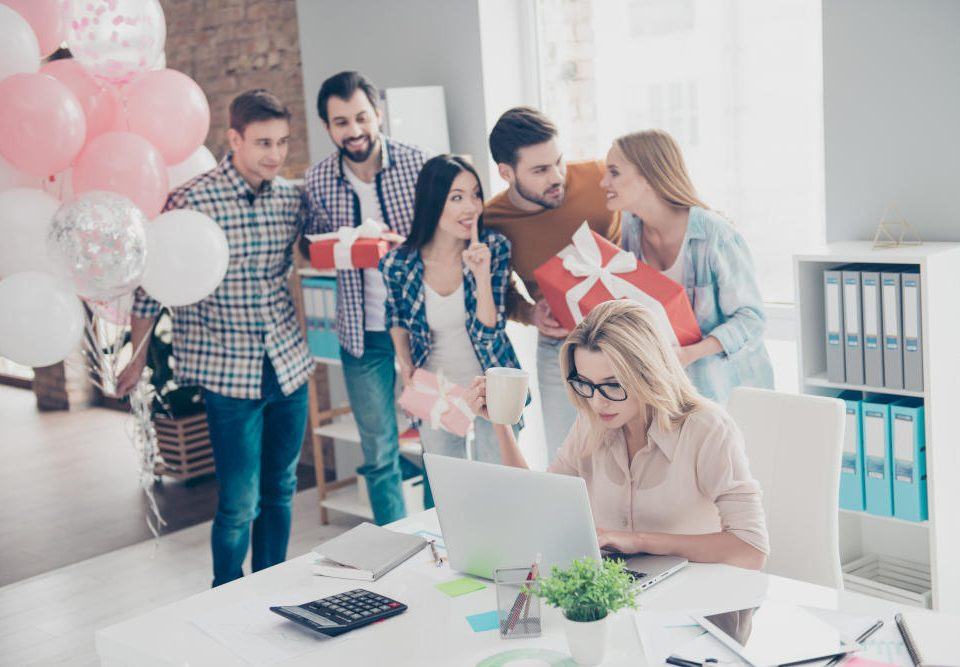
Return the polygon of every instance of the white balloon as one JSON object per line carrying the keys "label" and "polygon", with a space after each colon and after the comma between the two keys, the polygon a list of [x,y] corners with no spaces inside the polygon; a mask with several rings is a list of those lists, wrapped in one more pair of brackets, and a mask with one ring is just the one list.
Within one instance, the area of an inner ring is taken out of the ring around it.
{"label": "white balloon", "polygon": [[216,159],[206,146],[202,145],[181,163],[167,167],[169,187],[171,192],[193,178],[218,166]]}
{"label": "white balloon", "polygon": [[84,329],[84,311],[80,301],[64,282],[48,274],[36,271],[24,271],[0,280],[0,337],[0,355],[25,366],[36,367],[48,366],[62,360],[80,344]]}
{"label": "white balloon", "polygon": [[38,71],[40,66],[40,53],[38,41],[32,28],[26,20],[17,12],[6,5],[0,4],[0,80],[18,73],[33,73]]}
{"label": "white balloon", "polygon": [[60,206],[60,202],[54,197],[38,189],[22,188],[14,188],[0,193],[0,277],[7,276],[24,271],[33,270],[56,273],[56,266],[47,251],[47,237],[53,216]]}
{"label": "white balloon", "polygon": [[229,261],[229,249],[226,237],[221,227],[209,217],[197,211],[186,209],[180,209],[161,214],[146,226],[147,250],[147,262],[141,285],[152,298],[167,306],[181,306],[191,304],[206,298],[219,286],[226,274]]}
{"label": "white balloon", "polygon": [[0,192],[13,188],[22,187],[39,187],[43,179],[27,174],[16,169],[0,155]]}

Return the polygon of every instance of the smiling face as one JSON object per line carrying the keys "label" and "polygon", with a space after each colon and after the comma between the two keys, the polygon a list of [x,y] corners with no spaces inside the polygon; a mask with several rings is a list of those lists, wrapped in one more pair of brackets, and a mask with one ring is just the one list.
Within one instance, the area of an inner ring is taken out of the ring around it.
{"label": "smiling face", "polygon": [[228,139],[233,155],[234,164],[243,177],[253,185],[258,187],[261,182],[273,180],[279,173],[284,164],[288,151],[290,133],[289,122],[284,119],[272,119],[248,123],[242,133],[232,129],[228,130]]}
{"label": "smiling face", "polygon": [[[636,399],[628,394],[626,400],[620,401],[613,401],[607,398],[599,391],[595,390],[592,398],[584,399],[604,427],[610,429],[621,428],[640,414],[641,407]],[[574,351],[573,357],[577,376],[595,384],[619,383],[615,376],[613,367],[606,355],[601,351],[594,351],[578,346]]]}
{"label": "smiling face", "polygon": [[374,108],[364,92],[358,88],[348,101],[332,95],[327,101],[327,116],[329,120],[326,126],[331,139],[343,156],[356,163],[362,163],[372,155],[379,145],[381,114],[379,110]]}
{"label": "smiling face", "polygon": [[606,168],[605,174],[600,183],[601,188],[605,191],[607,208],[612,211],[623,210],[634,212],[645,210],[652,198],[657,198],[657,194],[649,183],[640,173],[636,166],[629,161],[615,143],[609,150],[605,160]]}
{"label": "smiling face", "polygon": [[476,225],[483,210],[482,196],[479,183],[474,175],[467,171],[461,171],[453,180],[442,212],[438,222],[438,230],[458,239],[467,240],[471,238],[472,228]]}
{"label": "smiling face", "polygon": [[563,204],[565,196],[566,164],[556,138],[547,141],[518,149],[516,166],[505,164],[499,165],[501,175],[516,191],[521,197],[532,204],[548,209],[557,208]]}

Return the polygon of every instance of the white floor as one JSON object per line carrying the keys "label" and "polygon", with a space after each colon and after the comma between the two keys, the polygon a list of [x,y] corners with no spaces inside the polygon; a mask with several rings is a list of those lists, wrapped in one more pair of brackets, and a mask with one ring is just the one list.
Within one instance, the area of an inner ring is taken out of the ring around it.
{"label": "white floor", "polygon": [[[97,665],[94,635],[96,630],[209,588],[212,574],[209,544],[210,522],[163,536],[158,545],[152,540],[138,544],[0,588],[0,665]],[[294,501],[293,528],[288,554],[292,557],[301,555],[317,544],[355,525],[360,520],[332,511],[328,527],[319,525],[316,489],[310,489],[297,494]],[[159,642],[174,639],[157,637]]]}

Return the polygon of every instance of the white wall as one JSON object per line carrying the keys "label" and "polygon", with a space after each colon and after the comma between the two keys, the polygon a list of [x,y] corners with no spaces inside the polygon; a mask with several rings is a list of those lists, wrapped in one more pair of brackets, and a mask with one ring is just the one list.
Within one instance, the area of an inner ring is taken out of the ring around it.
{"label": "white wall", "polygon": [[[425,85],[444,86],[452,152],[472,154],[476,164],[482,165],[487,152],[478,4],[478,0],[297,0],[297,9],[311,161],[316,163],[334,149],[316,112],[316,100],[320,85],[327,77],[344,70],[359,70],[380,88]],[[486,177],[486,170],[480,169],[481,177]]]}
{"label": "white wall", "polygon": [[871,239],[884,207],[893,201],[924,240],[960,240],[956,196],[960,186],[960,2],[955,0],[823,0],[824,130],[825,134],[826,220],[828,241]]}

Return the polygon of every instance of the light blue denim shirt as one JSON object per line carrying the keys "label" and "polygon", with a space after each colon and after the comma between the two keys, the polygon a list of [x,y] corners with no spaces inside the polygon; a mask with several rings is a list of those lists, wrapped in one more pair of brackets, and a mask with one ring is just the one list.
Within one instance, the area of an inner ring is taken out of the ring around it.
{"label": "light blue denim shirt", "polygon": [[[751,256],[745,241],[730,223],[716,213],[697,207],[690,208],[688,225],[682,247],[684,284],[703,336],[714,336],[722,346],[723,352],[699,359],[687,367],[687,373],[701,394],[724,405],[732,388],[740,385],[773,389],[773,374],[771,362],[763,341],[766,319]],[[622,247],[640,257],[643,222],[634,215],[624,212],[622,219]]]}

